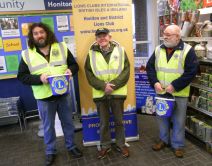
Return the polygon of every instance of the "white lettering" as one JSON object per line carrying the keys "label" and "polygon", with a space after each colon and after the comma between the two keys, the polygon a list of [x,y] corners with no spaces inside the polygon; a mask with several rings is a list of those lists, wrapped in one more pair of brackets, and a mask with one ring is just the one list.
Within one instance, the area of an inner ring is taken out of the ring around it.
{"label": "white lettering", "polygon": [[23,10],[25,3],[26,2],[20,2],[16,0],[10,0],[9,2],[9,0],[6,2],[0,2],[0,8],[4,8],[7,9],[5,8],[10,9],[16,8],[22,10]]}
{"label": "white lettering", "polygon": [[61,2],[63,1],[55,3],[51,2],[48,2],[48,7],[71,7],[72,5],[72,3],[71,2],[67,3],[69,2]]}

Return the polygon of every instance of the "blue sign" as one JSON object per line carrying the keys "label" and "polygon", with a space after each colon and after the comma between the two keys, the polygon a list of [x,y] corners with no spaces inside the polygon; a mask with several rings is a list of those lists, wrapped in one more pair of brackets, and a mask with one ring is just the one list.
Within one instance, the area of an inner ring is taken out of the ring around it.
{"label": "blue sign", "polygon": [[[99,119],[98,115],[90,115],[88,116],[82,116],[83,132],[83,143],[89,145],[95,145],[100,140],[99,129],[100,126]],[[132,140],[136,140],[139,138],[137,128],[137,116],[135,110],[130,110],[132,111],[125,112],[123,118],[123,122],[125,129],[125,133],[126,139],[130,138]],[[113,116],[111,114],[109,125],[110,123],[111,137],[113,140],[115,137],[115,125]]]}
{"label": "blue sign", "polygon": [[150,86],[146,72],[137,72],[139,73],[135,73],[135,80],[136,98],[136,108],[138,112],[138,113],[151,114],[155,114],[155,102],[154,98],[156,94],[155,93],[154,89]]}
{"label": "blue sign", "polygon": [[72,8],[72,0],[46,0],[44,1],[46,10],[62,10],[60,9],[65,10],[71,10]]}

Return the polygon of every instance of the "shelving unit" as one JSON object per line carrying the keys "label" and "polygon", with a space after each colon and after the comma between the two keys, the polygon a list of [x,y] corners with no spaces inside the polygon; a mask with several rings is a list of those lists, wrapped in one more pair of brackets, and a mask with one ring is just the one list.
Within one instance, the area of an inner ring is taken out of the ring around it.
{"label": "shelving unit", "polygon": [[[190,41],[199,42],[203,42],[212,41],[212,38],[210,37],[183,37],[182,40],[186,42],[192,42]],[[160,37],[160,40],[163,40],[163,37]]]}
{"label": "shelving unit", "polygon": [[203,109],[199,108],[195,106],[190,103],[188,103],[188,106],[194,109],[195,110],[196,110],[202,113],[211,117],[212,117],[212,112],[207,111]]}
{"label": "shelving unit", "polygon": [[[198,99],[188,103],[188,108],[187,119],[186,121],[188,126],[186,128],[187,135],[190,137],[194,136],[193,137],[200,142],[202,142],[202,145],[205,145],[206,149],[210,152],[212,151],[207,149],[208,145],[209,147],[211,146],[211,142],[210,135],[212,135],[212,125],[212,112],[209,111],[209,106],[208,102],[211,100],[208,97],[208,93],[212,93],[212,88],[200,84],[196,82],[192,82],[194,83],[191,83],[191,89],[192,87],[194,91],[193,92],[195,95],[195,89],[197,94],[199,95]],[[207,68],[212,69],[212,61],[207,59],[204,59],[199,61],[199,66],[200,64],[203,68],[203,69],[207,67]],[[203,105],[198,105],[203,103],[199,103],[200,98],[204,98],[202,95],[201,97],[199,96],[203,94],[200,93],[200,90],[204,90],[207,95],[206,96],[207,98],[204,99],[206,102],[207,107],[206,107],[208,110],[201,108]],[[204,71],[201,71],[201,73],[203,72],[204,74]],[[208,73],[211,74],[212,76],[212,73]],[[199,93],[199,94],[197,93],[198,91]],[[196,101],[195,102],[195,103],[192,102]],[[211,77],[210,75],[209,78]],[[207,132],[207,137],[206,135]]]}
{"label": "shelving unit", "polygon": [[197,88],[202,89],[207,91],[212,92],[212,88],[207,87],[196,83],[191,83],[191,86]]}
{"label": "shelving unit", "polygon": [[[209,133],[212,132],[212,129],[208,126],[212,126],[212,112],[209,111],[209,105],[210,99],[208,98],[208,94],[212,92],[212,87],[207,86],[203,85],[196,81],[191,83],[191,88],[193,91],[195,97],[197,94],[197,99],[194,104],[193,102],[188,103],[187,121],[188,121],[189,125],[185,128],[187,135],[192,139],[205,146],[207,150],[211,153],[210,149],[209,151],[207,147],[208,146],[211,148],[211,145],[212,141]],[[181,39],[185,42],[193,42],[197,43],[204,42],[210,42],[212,41],[212,37],[186,37]],[[201,71],[199,72],[204,73],[204,69],[208,68],[212,69],[212,60],[206,59],[207,58],[199,60],[199,63]],[[211,14],[212,12],[212,7],[209,8],[199,9],[200,13],[200,15],[207,14]],[[202,102],[202,98],[202,97],[199,96],[202,95],[201,91],[205,91],[207,98],[203,99],[206,103],[205,106]],[[204,19],[200,21],[204,22]],[[209,72],[208,74],[212,74],[212,73]],[[201,102],[199,101],[200,99],[201,98]],[[206,135],[207,133],[207,137],[206,139]]]}

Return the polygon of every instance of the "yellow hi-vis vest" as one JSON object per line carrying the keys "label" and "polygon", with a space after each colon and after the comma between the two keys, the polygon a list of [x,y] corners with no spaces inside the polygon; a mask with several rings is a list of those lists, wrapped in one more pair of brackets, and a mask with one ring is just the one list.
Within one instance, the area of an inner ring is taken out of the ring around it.
{"label": "yellow hi-vis vest", "polygon": [[[184,49],[182,50],[176,50],[173,54],[170,60],[167,63],[166,51],[165,49],[158,46],[155,51],[155,55],[156,59],[155,62],[155,67],[157,75],[157,77],[163,88],[165,88],[173,81],[180,77],[184,72],[184,67],[185,59],[191,47],[191,46],[185,43],[184,44]],[[186,97],[190,96],[189,95],[190,89],[190,85],[189,85],[182,90],[178,92],[174,91],[173,96]],[[161,93],[165,93],[165,91]]]}
{"label": "yellow hi-vis vest", "polygon": [[[110,57],[109,63],[106,62],[102,54],[99,52],[91,50],[89,52],[90,63],[92,70],[94,74],[98,79],[102,80],[106,83],[107,83],[113,80],[119,76],[122,71],[124,67],[124,63],[125,59],[124,49],[121,47],[114,47],[114,49]],[[124,86],[114,91],[110,94],[113,95],[127,95],[127,85]],[[105,95],[104,91],[95,89],[96,88],[92,88],[93,99],[94,98],[100,98],[104,96]]]}
{"label": "yellow hi-vis vest", "polygon": [[[64,74],[67,68],[67,48],[64,42],[60,42],[62,43],[55,43],[51,45],[50,56],[50,60],[48,64],[47,60],[44,57],[37,52],[36,53],[36,48],[24,50],[22,53],[22,56],[24,61],[27,65],[31,74],[34,75],[40,75],[44,73],[50,75],[57,75]],[[32,85],[32,88],[35,99],[43,99],[52,96],[52,93],[51,88],[49,84],[43,84],[41,85]]]}

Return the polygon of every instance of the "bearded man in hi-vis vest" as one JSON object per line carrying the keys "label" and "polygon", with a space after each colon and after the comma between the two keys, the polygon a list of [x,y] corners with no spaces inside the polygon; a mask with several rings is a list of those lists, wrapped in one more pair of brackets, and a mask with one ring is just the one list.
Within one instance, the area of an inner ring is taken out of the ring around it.
{"label": "bearded man in hi-vis vest", "polygon": [[[153,150],[158,151],[164,148],[170,144],[172,148],[176,157],[182,158],[184,154],[185,138],[185,122],[188,98],[190,90],[190,84],[196,74],[198,64],[197,60],[196,55],[193,48],[189,45],[185,43],[181,40],[181,32],[180,28],[176,25],[169,25],[164,31],[163,35],[164,41],[162,45],[156,47],[154,52],[150,58],[147,64],[147,73],[150,83],[155,90],[157,94],[173,95],[175,99],[175,106],[172,114],[170,118],[157,116],[159,126],[160,134],[160,140],[154,145],[152,147]],[[170,132],[171,127],[170,126],[172,122],[172,132]]]}
{"label": "bearded man in hi-vis vest", "polygon": [[124,48],[114,41],[111,40],[111,34],[107,28],[101,28],[96,30],[95,34],[96,38],[96,42],[92,45],[87,56],[84,68],[85,68],[86,76],[89,83],[92,87],[92,93],[94,102],[95,102],[100,119],[100,140],[101,148],[98,152],[97,158],[101,159],[106,157],[107,153],[111,150],[111,135],[109,127],[110,109],[112,112],[114,117],[115,125],[115,129],[116,149],[121,153],[123,157],[129,157],[129,152],[128,147],[125,146],[125,133],[124,126],[122,122],[123,118],[124,105],[124,101],[127,95],[127,83],[129,78],[130,72],[130,65]]}
{"label": "bearded man in hi-vis vest", "polygon": [[74,126],[72,120],[71,101],[71,97],[69,93],[65,94],[61,94],[57,96],[54,96],[51,90],[49,82],[47,78],[52,75],[58,75],[67,74],[71,77],[78,72],[79,67],[74,58],[72,54],[68,49],[64,42],[58,42],[54,33],[50,30],[48,26],[42,23],[33,23],[29,30],[28,39],[28,46],[30,47],[22,52],[22,58],[20,62],[18,74],[18,79],[25,84],[31,85],[35,99],[37,100],[38,109],[43,123],[44,129],[44,142],[46,145],[46,165],[52,165],[56,156],[56,137],[54,125],[55,123],[55,116],[57,111],[63,129],[65,140],[66,147],[69,153],[72,157],[77,158],[81,157],[82,155],[81,151],[77,148],[74,142]]}

